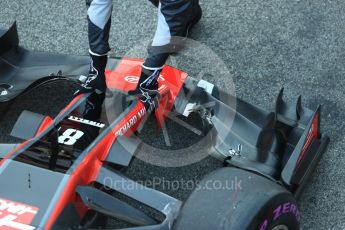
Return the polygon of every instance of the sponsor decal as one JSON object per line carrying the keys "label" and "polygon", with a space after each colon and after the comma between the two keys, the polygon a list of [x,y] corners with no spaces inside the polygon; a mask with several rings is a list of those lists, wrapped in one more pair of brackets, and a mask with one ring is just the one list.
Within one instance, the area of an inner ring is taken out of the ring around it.
{"label": "sponsor decal", "polygon": [[0,198],[0,230],[14,230],[18,229],[23,230],[32,230],[36,228],[30,225],[32,221],[36,215],[39,209],[36,207],[17,202],[11,201],[6,199]]}
{"label": "sponsor decal", "polygon": [[93,121],[92,121],[85,119],[73,116],[70,116],[68,119],[72,121],[79,122],[79,123],[88,124],[88,125],[97,127],[102,128],[106,125],[105,124]]}
{"label": "sponsor decal", "polygon": [[138,122],[146,113],[146,109],[144,108],[143,108],[136,114],[129,119],[120,129],[116,131],[115,136],[122,136]]}

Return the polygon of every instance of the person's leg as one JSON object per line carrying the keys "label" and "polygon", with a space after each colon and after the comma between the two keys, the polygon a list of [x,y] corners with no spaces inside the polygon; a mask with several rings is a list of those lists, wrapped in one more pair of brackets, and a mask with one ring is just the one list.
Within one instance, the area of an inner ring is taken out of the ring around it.
{"label": "person's leg", "polygon": [[[100,119],[102,112],[102,105],[105,98],[105,93],[99,94],[98,94],[94,92],[89,96],[85,102],[85,103],[80,105],[80,116],[84,119],[91,121],[101,122]],[[85,134],[78,140],[74,146],[76,153],[81,153],[79,152],[83,150],[98,136],[100,129],[101,128],[87,124],[80,124],[79,130]]]}
{"label": "person's leg", "polygon": [[[88,12],[88,34],[89,44],[90,68],[88,76],[86,80],[79,88],[75,95],[82,93],[87,93],[91,92],[90,96],[87,99],[81,115],[85,119],[94,121],[98,121],[101,115],[103,102],[105,98],[106,85],[105,74],[105,70],[107,62],[107,54],[110,50],[109,44],[108,42],[111,22],[112,0],[87,0]],[[98,135],[98,129],[90,129],[92,128],[84,130],[88,137],[94,137]]]}
{"label": "person's leg", "polygon": [[145,62],[143,66],[150,67],[162,67],[165,63],[169,55],[173,53],[177,52],[176,47],[180,47],[183,40],[188,34],[188,30],[200,20],[202,14],[201,9],[199,5],[199,0],[160,0],[158,8],[158,22],[156,31],[151,45],[148,51],[148,57]]}
{"label": "person's leg", "polygon": [[88,0],[86,5],[89,5],[88,12],[88,29],[89,49],[90,59],[91,57],[90,66],[90,70],[86,81],[81,86],[78,93],[87,92],[91,92],[95,91],[100,94],[105,92],[106,88],[105,74],[104,74],[107,61],[107,55],[110,50],[109,41],[108,43],[111,23],[112,4],[112,0]]}
{"label": "person's leg", "polygon": [[[201,10],[198,0],[160,0],[158,6],[158,22],[155,35],[151,45],[148,50],[148,56],[142,66],[142,71],[137,89],[129,93],[138,95],[139,98],[147,104],[149,102],[154,102],[149,99],[155,97],[158,93],[158,85],[157,80],[162,69],[170,54],[177,52],[175,43],[181,43],[182,38],[187,37],[188,29],[199,21],[201,17]],[[156,0],[149,0],[155,5],[159,2]],[[155,106],[149,103],[150,107]]]}

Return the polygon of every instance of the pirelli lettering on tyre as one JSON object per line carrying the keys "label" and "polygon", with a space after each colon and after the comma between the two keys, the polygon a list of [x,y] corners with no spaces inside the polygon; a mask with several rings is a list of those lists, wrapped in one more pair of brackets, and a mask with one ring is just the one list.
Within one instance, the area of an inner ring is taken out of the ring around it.
{"label": "pirelli lettering on tyre", "polygon": [[17,229],[24,230],[31,230],[36,229],[36,228],[30,225],[32,221],[36,215],[39,209],[36,207],[17,202],[11,201],[6,199],[0,198],[0,230],[13,230]]}

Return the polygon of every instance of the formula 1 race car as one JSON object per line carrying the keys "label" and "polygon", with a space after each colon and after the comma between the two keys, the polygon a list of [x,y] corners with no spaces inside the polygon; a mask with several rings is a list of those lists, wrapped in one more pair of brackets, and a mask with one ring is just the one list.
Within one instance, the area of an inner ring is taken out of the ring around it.
{"label": "formula 1 race car", "polygon": [[[205,176],[187,200],[183,202],[160,191],[145,186],[127,177],[124,169],[130,167],[140,143],[137,137],[151,111],[147,111],[143,103],[126,92],[135,88],[140,72],[142,60],[128,58],[116,59],[111,57],[106,75],[107,85],[111,91],[105,100],[111,109],[103,108],[100,120],[86,119],[83,115],[87,102],[94,93],[77,95],[55,118],[27,111],[23,111],[13,128],[11,135],[24,141],[20,143],[0,144],[0,229],[78,229],[103,228],[107,217],[127,223],[127,229],[272,229],[276,230],[299,229],[300,214],[296,200],[308,181],[329,142],[329,138],[320,132],[320,107],[313,111],[302,106],[300,96],[295,104],[283,101],[283,90],[279,93],[274,111],[266,111],[228,94],[209,82],[192,78],[186,73],[170,66],[165,66],[159,79],[159,102],[153,113],[161,127],[171,112],[184,116],[198,115],[202,121],[203,132],[209,136],[211,155],[224,162],[223,166]],[[51,81],[78,81],[79,77],[87,74],[89,61],[87,57],[81,57],[41,53],[26,50],[18,45],[18,37],[15,23],[9,30],[0,32],[0,102],[10,101]],[[236,189],[209,189],[210,180],[222,184],[231,183],[234,178],[240,183]],[[160,218],[145,209],[155,210]],[[116,186],[115,181],[121,181],[122,186]],[[236,101],[236,106],[231,106],[231,101]]]}

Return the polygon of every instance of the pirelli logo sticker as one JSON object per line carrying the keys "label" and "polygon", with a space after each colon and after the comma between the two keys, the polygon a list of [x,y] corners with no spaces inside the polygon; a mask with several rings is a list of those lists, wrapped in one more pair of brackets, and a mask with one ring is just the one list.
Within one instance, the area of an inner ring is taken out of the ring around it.
{"label": "pirelli logo sticker", "polygon": [[70,116],[68,119],[72,121],[73,121],[85,124],[92,126],[94,126],[100,128],[104,128],[105,126],[105,124],[93,121],[92,121],[85,119],[73,116]]}
{"label": "pirelli logo sticker", "polygon": [[0,198],[0,230],[32,230],[36,228],[30,225],[37,213],[39,209],[37,207],[31,206],[25,204],[4,199]]}

